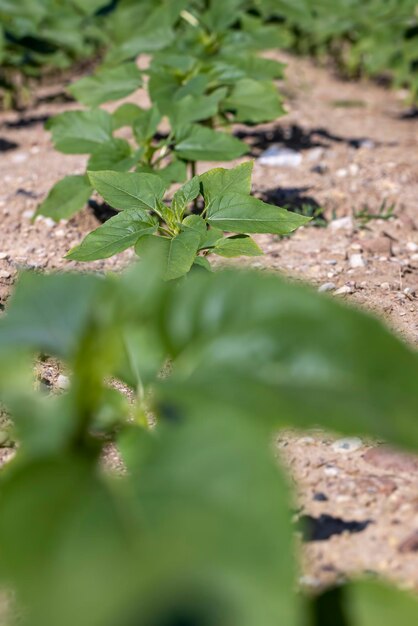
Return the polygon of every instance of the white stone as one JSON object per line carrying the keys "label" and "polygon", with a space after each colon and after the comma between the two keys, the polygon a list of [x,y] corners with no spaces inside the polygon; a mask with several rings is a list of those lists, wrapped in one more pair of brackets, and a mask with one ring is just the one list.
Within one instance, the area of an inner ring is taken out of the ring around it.
{"label": "white stone", "polygon": [[351,230],[353,229],[353,221],[352,217],[349,216],[337,219],[330,222],[329,227],[334,230],[340,230],[344,229]]}
{"label": "white stone", "polygon": [[21,163],[25,162],[28,158],[28,154],[24,153],[18,153],[14,155],[11,158],[12,163],[18,164]]}
{"label": "white stone", "polygon": [[310,149],[307,154],[307,157],[309,161],[313,161],[318,160],[323,157],[324,153],[324,148],[320,147],[315,147],[317,148]]}
{"label": "white stone", "polygon": [[339,473],[339,469],[333,466],[327,466],[324,468],[324,472],[326,476],[333,477],[337,476]]}
{"label": "white stone", "polygon": [[9,271],[5,270],[0,270],[0,278],[3,279],[7,279],[11,277],[11,273]]}
{"label": "white stone", "polygon": [[340,178],[346,177],[348,173],[347,169],[341,168],[336,171],[336,176]]}
{"label": "white stone", "polygon": [[31,209],[27,210],[26,210],[22,213],[22,217],[26,219],[32,219],[35,213],[35,210]]}
{"label": "white stone", "polygon": [[302,161],[302,155],[298,152],[289,148],[277,146],[270,146],[267,150],[262,153],[258,159],[260,165],[276,167],[298,167]]}
{"label": "white stone", "polygon": [[417,244],[414,242],[408,242],[406,245],[406,249],[411,252],[418,252],[418,244]]}
{"label": "white stone", "polygon": [[338,289],[333,293],[336,295],[345,295],[352,294],[353,292],[353,288],[349,285],[344,285]]}
{"label": "white stone", "polygon": [[318,288],[318,292],[321,293],[322,293],[335,290],[336,289],[336,285],[332,282],[328,282],[323,284]]}
{"label": "white stone", "polygon": [[60,374],[57,379],[56,383],[58,388],[62,390],[64,390],[68,389],[70,385],[70,381],[68,377],[64,375]]}
{"label": "white stone", "polygon": [[318,579],[312,576],[304,575],[299,578],[299,583],[301,586],[308,587],[318,587],[321,585],[321,581]]}
{"label": "white stone", "polygon": [[366,264],[361,254],[352,254],[349,259],[349,263],[350,267],[354,269],[357,268],[365,267]]}
{"label": "white stone", "polygon": [[2,252],[0,252],[0,260],[4,260],[9,256],[8,253]]}
{"label": "white stone", "polygon": [[363,443],[361,439],[356,437],[351,437],[349,438],[344,438],[336,440],[331,446],[334,451],[341,453],[348,453],[353,452],[357,450],[362,447]]}
{"label": "white stone", "polygon": [[51,218],[49,217],[45,217],[41,215],[38,215],[35,220],[35,222],[44,224],[45,226],[49,228],[54,228],[52,227],[56,226],[56,222]]}

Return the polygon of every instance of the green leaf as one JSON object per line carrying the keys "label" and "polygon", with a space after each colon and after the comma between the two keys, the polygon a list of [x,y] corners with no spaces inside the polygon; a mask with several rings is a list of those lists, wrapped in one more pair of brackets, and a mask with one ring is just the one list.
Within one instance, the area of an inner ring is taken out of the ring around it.
{"label": "green leaf", "polygon": [[201,248],[202,244],[206,241],[208,232],[207,229],[207,224],[201,216],[197,215],[189,215],[183,220],[182,225],[182,229],[190,229],[197,233],[198,233],[200,240],[199,245],[199,249]]}
{"label": "green leaf", "polygon": [[195,260],[191,269],[193,270],[193,268],[202,269],[206,271],[213,272],[212,267],[210,263],[206,257],[202,256],[197,256]]}
{"label": "green leaf", "polygon": [[215,245],[212,252],[223,257],[230,258],[242,256],[258,256],[263,254],[263,252],[251,237],[243,235],[234,236],[220,239]]}
{"label": "green leaf", "polygon": [[256,198],[235,192],[216,197],[207,205],[207,219],[208,223],[225,231],[240,233],[261,233],[288,234],[310,221],[310,219],[295,213],[290,212],[284,209],[267,204]]}
{"label": "green leaf", "polygon": [[185,229],[172,239],[154,236],[143,236],[137,243],[135,250],[140,257],[144,256],[157,257],[158,261],[162,264],[164,280],[172,280],[180,277],[186,274],[190,269],[196,257],[200,240],[199,234],[191,229]]}
{"label": "green leaf", "polygon": [[198,96],[188,95],[177,101],[171,102],[171,109],[165,111],[174,129],[199,121],[209,119],[215,116],[218,112],[221,101],[225,99],[228,90],[225,88],[216,89],[212,94]]}
{"label": "green leaf", "polygon": [[311,290],[263,273],[242,273],[223,271],[210,276],[201,275],[197,281],[191,277],[170,294],[170,314],[164,317],[162,332],[172,358],[174,379],[165,381],[161,390],[165,402],[172,402],[179,410],[186,405],[205,404],[213,408],[229,406],[232,411],[240,411],[251,419],[262,416],[274,430],[287,427],[310,428],[317,424],[332,431],[351,435],[360,433],[405,447],[418,449],[418,426],[416,422],[418,363],[418,354],[394,336],[377,320]]}
{"label": "green leaf", "polygon": [[166,166],[158,170],[155,170],[155,174],[161,177],[166,183],[168,185],[172,183],[183,183],[187,178],[187,163],[179,159],[173,158],[171,162]]}
{"label": "green leaf", "polygon": [[207,231],[205,236],[201,242],[200,249],[212,249],[216,244],[220,240],[224,238],[224,234],[222,230],[214,227],[210,227]]}
{"label": "green leaf", "polygon": [[238,122],[257,123],[261,123],[275,120],[285,113],[277,89],[274,84],[268,81],[259,81],[247,78],[237,82],[225,103],[225,108],[234,111]]}
{"label": "green leaf", "polygon": [[237,16],[243,8],[244,3],[243,0],[212,0],[207,11],[202,15],[202,20],[209,30],[217,33],[221,33],[231,27],[237,19]]}
{"label": "green leaf", "polygon": [[94,109],[86,111],[70,111],[59,114],[47,122],[46,128],[51,131],[55,148],[61,152],[68,154],[78,154],[91,153],[102,144],[111,140],[113,128],[112,118],[110,114],[100,109]]}
{"label": "green leaf", "polygon": [[169,164],[159,169],[149,165],[140,164],[135,170],[139,173],[151,173],[161,178],[164,182],[166,186],[168,186],[173,183],[183,183],[187,178],[187,164],[179,159],[173,158]]}
{"label": "green leaf", "polygon": [[[58,623],[62,626],[99,626],[109,620],[116,623],[127,602],[133,603],[133,586],[129,579],[135,550],[131,530],[125,519],[131,519],[126,502],[108,486],[90,459],[83,458],[81,454],[71,456],[68,452],[58,456],[17,464],[2,482],[0,505],[0,537],[5,546],[0,567],[1,580],[14,581],[13,586],[21,603],[25,608],[25,622],[34,626],[53,626]],[[109,571],[119,571],[118,582],[109,580]]]}
{"label": "green leaf", "polygon": [[144,109],[142,109],[138,106],[132,103],[124,103],[117,108],[112,114],[113,122],[113,126],[114,130],[127,126],[132,126],[135,120],[143,114]]}
{"label": "green leaf", "polygon": [[251,194],[251,179],[253,168],[253,161],[248,161],[232,169],[216,168],[210,170],[200,176],[205,203],[209,204],[215,197],[234,192],[242,194]]}
{"label": "green leaf", "polygon": [[160,177],[152,174],[126,173],[121,173],[110,171],[104,171],[100,172],[87,172],[92,185],[103,197],[106,202],[111,206],[117,209],[138,209],[155,210],[158,205],[158,200],[161,200],[165,192],[166,186]]}
{"label": "green leaf", "polygon": [[154,106],[148,109],[144,109],[139,111],[133,123],[133,131],[136,139],[139,145],[152,139],[156,132],[161,119],[161,115],[156,106]]}
{"label": "green leaf", "polygon": [[81,10],[88,15],[92,15],[96,13],[100,9],[107,5],[107,0],[73,0],[73,3]]}
{"label": "green leaf", "polygon": [[285,65],[275,60],[257,57],[253,54],[248,54],[242,53],[234,56],[222,55],[221,60],[214,62],[211,68],[211,74],[218,80],[228,84],[234,84],[239,80],[245,78],[250,78],[258,81],[271,80],[283,78],[283,72]]}
{"label": "green leaf", "polygon": [[35,215],[41,215],[52,218],[56,221],[63,219],[69,219],[86,205],[92,193],[92,188],[86,176],[77,175],[73,176],[68,176],[56,183],[50,191],[47,197],[38,207]]}
{"label": "green leaf", "polygon": [[231,160],[239,157],[248,152],[248,146],[238,139],[225,133],[216,131],[202,126],[195,125],[185,134],[175,146],[175,150],[179,157],[186,160],[195,161],[214,161]]}
{"label": "green leaf", "polygon": [[139,209],[126,209],[108,220],[102,225],[86,236],[82,243],[71,250],[66,256],[67,259],[78,261],[91,261],[110,257],[134,245],[140,237],[146,234],[151,234],[157,230],[159,224],[155,221],[150,221],[150,217],[146,211]]}
{"label": "green leaf", "polygon": [[346,600],[345,606],[347,615],[356,626],[392,626],[397,623],[407,626],[417,623],[418,617],[418,602],[415,596],[410,593],[391,587],[388,583],[370,582],[363,582],[348,584],[347,589],[343,589]]}
{"label": "green leaf", "polygon": [[200,192],[200,180],[198,176],[195,176],[184,185],[174,194],[172,202],[172,209],[177,217],[178,220],[180,221],[184,212],[192,201],[196,199]]}
{"label": "green leaf", "polygon": [[132,155],[132,150],[130,144],[124,139],[115,138],[105,143],[94,151],[88,162],[87,169],[90,171],[100,171],[107,170],[124,171],[128,170],[137,162],[138,158],[136,155]]}
{"label": "green leaf", "polygon": [[120,44],[113,45],[106,56],[105,60],[107,64],[112,64],[116,66],[122,62],[131,59],[135,59],[140,53],[151,53],[163,49],[174,40],[175,34],[172,28],[172,17],[167,11],[166,7],[160,7],[153,11],[150,10],[144,22],[137,26],[135,34],[128,38],[124,37]]}
{"label": "green leaf", "polygon": [[7,309],[7,315],[0,320],[0,345],[3,349],[9,347],[23,347],[52,354],[61,357],[67,358],[78,348],[81,336],[84,332],[102,285],[101,280],[95,276],[66,274],[43,275],[28,272],[23,274],[18,283]]}
{"label": "green leaf", "polygon": [[[295,582],[294,551],[286,483],[268,449],[269,438],[257,420],[240,420],[227,412],[212,413],[210,407],[196,407],[194,411],[179,414],[174,424],[164,423],[159,426],[159,436],[151,438],[139,432],[122,441],[122,451],[132,477],[142,521],[142,534],[149,539],[140,564],[147,573],[150,589],[159,589],[150,615],[139,624],[170,623],[173,612],[173,599],[180,615],[196,615],[201,624],[230,624],[234,626],[295,626],[302,623],[302,605],[293,589]],[[167,422],[171,416],[167,406]]]}
{"label": "green leaf", "polygon": [[113,68],[101,68],[95,75],[83,78],[71,85],[68,90],[78,101],[87,106],[95,107],[107,102],[120,99],[127,96],[139,88],[142,83],[141,73],[135,63],[125,63]]}

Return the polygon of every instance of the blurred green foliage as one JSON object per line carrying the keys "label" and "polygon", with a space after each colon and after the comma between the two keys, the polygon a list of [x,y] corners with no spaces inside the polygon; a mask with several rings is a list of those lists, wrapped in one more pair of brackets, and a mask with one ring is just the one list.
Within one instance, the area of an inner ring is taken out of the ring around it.
{"label": "blurred green foliage", "polygon": [[[0,325],[0,400],[12,418],[19,444],[15,457],[0,473],[0,583],[16,592],[7,623],[29,626],[267,626],[326,626],[337,623],[358,626],[413,624],[418,615],[418,602],[404,593],[376,584],[359,582],[315,598],[303,598],[298,590],[288,487],[271,448],[271,438],[278,428],[323,426],[344,433],[359,432],[414,449],[418,446],[416,419],[418,356],[376,320],[305,288],[266,274],[231,271],[208,274],[195,273],[180,281],[163,282],[156,261],[149,258],[120,277],[62,274],[49,275],[23,274]],[[69,369],[71,386],[60,394],[33,386],[34,359],[40,354],[54,356]],[[117,471],[104,470],[102,457],[110,440],[117,448],[124,465]],[[148,428],[144,415],[151,415],[156,426]]]}
{"label": "blurred green foliage", "polygon": [[410,90],[410,99],[415,102],[418,97],[418,13],[416,0],[254,0],[262,13],[280,25],[283,45],[302,54],[308,54],[331,59],[335,62],[342,72],[351,77],[363,74],[374,77],[385,77],[392,80],[396,87],[405,86]]}
{"label": "blurred green foliage", "polygon": [[78,61],[91,58],[104,46],[107,40],[103,30],[103,18],[100,12],[109,4],[109,0],[0,0],[0,88],[3,100],[3,105],[7,108],[14,105],[23,106],[30,102],[30,92],[27,80],[32,77],[37,77],[53,70],[66,70]]}

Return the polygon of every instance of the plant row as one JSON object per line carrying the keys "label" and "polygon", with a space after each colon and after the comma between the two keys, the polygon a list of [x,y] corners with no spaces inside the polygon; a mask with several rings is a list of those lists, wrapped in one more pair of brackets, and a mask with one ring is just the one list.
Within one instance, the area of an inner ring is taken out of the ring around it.
{"label": "plant row", "polygon": [[346,76],[353,77],[364,75],[389,79],[397,87],[407,87],[410,92],[410,100],[416,103],[418,96],[418,14],[415,0],[333,0],[258,0],[258,5],[266,17],[268,16],[280,25],[281,33],[281,47],[288,48],[299,53],[313,55],[326,60],[331,58]]}
{"label": "plant row", "polygon": [[[260,17],[248,13],[245,2],[211,0],[207,3],[175,2],[143,2],[120,2],[113,18],[113,43],[101,66],[93,76],[86,77],[71,85],[69,92],[88,109],[62,113],[47,123],[56,149],[66,154],[89,154],[86,175],[69,176],[58,182],[38,209],[38,213],[56,219],[69,218],[83,208],[95,189],[118,214],[85,238],[82,244],[68,254],[68,258],[78,261],[89,261],[108,257],[132,246],[140,256],[149,246],[161,248],[167,259],[167,277],[176,277],[187,272],[194,263],[209,269],[207,256],[214,253],[226,256],[256,255],[262,252],[248,235],[252,233],[288,234],[306,222],[306,218],[266,204],[251,196],[251,163],[230,170],[216,169],[200,177],[196,176],[197,161],[227,161],[239,158],[248,152],[248,145],[232,134],[232,126],[236,123],[253,125],[274,120],[283,114],[281,99],[274,81],[282,76],[282,63],[259,57],[260,50],[274,46],[278,28],[264,24]],[[144,109],[131,102],[123,103],[111,114],[101,106],[130,95],[140,89],[145,89],[151,105]],[[152,54],[148,67],[140,71],[136,59],[140,53]],[[188,180],[173,196],[170,184]],[[224,239],[225,232],[235,235]]]}
{"label": "plant row", "polygon": [[31,103],[30,80],[48,73],[61,71],[72,67],[76,62],[93,57],[106,44],[107,38],[103,29],[105,8],[109,0],[0,0],[0,92],[3,108],[9,108],[13,106],[22,107]]}

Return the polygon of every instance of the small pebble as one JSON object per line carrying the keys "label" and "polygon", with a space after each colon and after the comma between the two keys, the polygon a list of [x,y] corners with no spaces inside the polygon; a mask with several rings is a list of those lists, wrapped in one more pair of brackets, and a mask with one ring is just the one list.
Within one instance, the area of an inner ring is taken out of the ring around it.
{"label": "small pebble", "polygon": [[391,287],[390,283],[386,282],[384,282],[380,284],[380,287],[385,290],[390,290],[391,288]]}
{"label": "small pebble", "polygon": [[365,267],[366,264],[361,254],[352,254],[349,259],[349,263],[350,267],[354,269],[357,268]]}
{"label": "small pebble", "polygon": [[335,283],[331,282],[328,282],[323,284],[318,288],[318,292],[321,293],[332,291],[336,289],[336,287]]}
{"label": "small pebble", "polygon": [[319,163],[311,168],[311,172],[316,173],[321,175],[325,174],[328,170],[327,166],[325,164]]}
{"label": "small pebble", "polygon": [[356,437],[349,438],[345,438],[336,440],[331,446],[334,451],[341,453],[346,453],[353,452],[361,448],[363,444],[361,439]]}
{"label": "small pebble", "polygon": [[11,157],[11,161],[16,164],[18,164],[24,162],[28,159],[28,154],[24,153],[17,153]]}
{"label": "small pebble", "polygon": [[337,289],[334,293],[334,295],[345,295],[352,294],[354,291],[351,285],[344,285],[343,286]]}
{"label": "small pebble", "polygon": [[56,222],[51,218],[49,217],[45,217],[41,215],[38,215],[35,220],[36,223],[40,223],[39,222],[43,224],[49,228],[54,228],[52,227],[56,226]]}
{"label": "small pebble", "polygon": [[372,140],[368,139],[364,139],[364,140],[359,141],[358,146],[359,148],[372,149],[376,146],[375,142]]}
{"label": "small pebble", "polygon": [[307,436],[300,438],[298,441],[298,443],[307,444],[311,444],[315,442],[314,438],[309,436]]}
{"label": "small pebble", "polygon": [[347,169],[341,168],[336,171],[336,176],[340,178],[346,177],[348,173]]}
{"label": "small pebble", "polygon": [[333,477],[338,475],[339,473],[339,469],[333,466],[328,466],[324,468],[324,472],[326,476]]}
{"label": "small pebble", "polygon": [[311,161],[318,160],[323,157],[324,153],[324,148],[320,147],[310,149],[307,153],[307,159]]}
{"label": "small pebble", "polygon": [[349,171],[350,175],[355,176],[359,173],[359,166],[355,163],[353,163],[349,165]]}
{"label": "small pebble", "polygon": [[298,152],[289,148],[277,146],[271,146],[262,153],[258,159],[259,165],[278,167],[298,167],[302,161],[302,155]]}
{"label": "small pebble", "polygon": [[352,230],[353,228],[353,219],[349,216],[337,219],[330,222],[329,227],[334,230],[338,230],[343,229]]}
{"label": "small pebble", "polygon": [[328,498],[324,493],[320,492],[316,492],[313,496],[313,500],[321,502],[328,501]]}
{"label": "small pebble", "polygon": [[35,210],[33,209],[28,209],[30,210],[25,210],[22,214],[23,218],[28,219],[32,219],[35,213]]}
{"label": "small pebble", "polygon": [[68,377],[64,375],[60,374],[57,379],[56,384],[59,389],[64,390],[68,389],[70,385],[70,381]]}
{"label": "small pebble", "polygon": [[7,279],[11,277],[11,273],[9,271],[5,270],[0,270],[0,278],[3,279]]}
{"label": "small pebble", "polygon": [[4,252],[0,252],[0,260],[5,260],[8,256],[8,254]]}
{"label": "small pebble", "polygon": [[406,245],[406,249],[411,252],[418,252],[418,244],[417,244],[414,242],[408,242]]}
{"label": "small pebble", "polygon": [[300,576],[299,581],[300,585],[306,587],[318,587],[321,585],[321,581],[318,579],[311,576],[305,575],[301,577]]}

